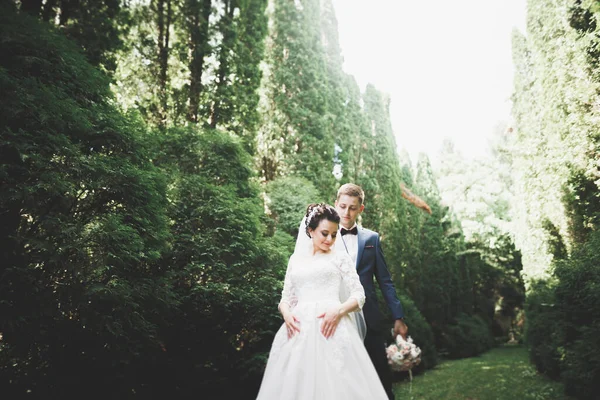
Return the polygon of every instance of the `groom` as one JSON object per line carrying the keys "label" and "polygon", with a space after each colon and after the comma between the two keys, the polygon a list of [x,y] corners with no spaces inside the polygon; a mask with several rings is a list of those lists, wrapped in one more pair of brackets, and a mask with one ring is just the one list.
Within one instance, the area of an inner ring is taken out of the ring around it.
{"label": "groom", "polygon": [[394,335],[401,334],[405,339],[408,329],[403,320],[404,314],[402,306],[398,298],[388,269],[385,262],[378,233],[358,226],[355,222],[364,209],[364,192],[360,186],[350,183],[341,186],[338,191],[335,207],[341,219],[341,226],[336,245],[337,251],[346,251],[356,263],[357,272],[365,291],[366,299],[363,309],[367,330],[364,344],[390,400],[394,399],[392,388],[392,374],[387,361],[386,346],[384,335],[390,335],[382,322],[383,316],[378,305],[374,279],[375,277],[394,320]]}

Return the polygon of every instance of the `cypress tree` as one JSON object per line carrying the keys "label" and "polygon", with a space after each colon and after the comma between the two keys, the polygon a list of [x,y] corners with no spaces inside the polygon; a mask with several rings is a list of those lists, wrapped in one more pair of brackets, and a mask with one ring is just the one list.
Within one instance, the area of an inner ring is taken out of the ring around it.
{"label": "cypress tree", "polygon": [[224,9],[223,16],[218,24],[218,29],[222,36],[222,40],[216,51],[218,55],[219,63],[216,73],[216,80],[211,99],[209,120],[211,127],[219,127],[234,133],[241,138],[247,151],[254,155],[255,151],[256,132],[259,124],[258,103],[259,99],[258,90],[262,76],[260,64],[264,56],[264,41],[267,31],[267,19],[266,10],[267,0],[246,0],[242,1],[228,1],[223,4]]}
{"label": "cypress tree", "polygon": [[327,72],[323,47],[321,41],[319,0],[296,2],[288,0],[276,0],[272,14],[273,27],[269,34],[267,61],[269,66],[265,88],[266,94],[263,103],[263,113],[268,123],[263,125],[260,133],[259,144],[260,163],[264,180],[273,180],[277,175],[294,174],[303,177],[314,183],[323,196],[328,196],[335,191],[335,180],[333,175],[334,153],[334,139],[325,122],[324,116],[327,110]]}
{"label": "cypress tree", "polygon": [[45,1],[37,0],[21,1],[20,10],[35,16],[46,22],[55,23],[66,36],[77,42],[91,64],[111,73],[116,69],[116,53],[125,46],[124,38],[130,26],[128,4],[117,0],[49,0]]}
{"label": "cypress tree", "polygon": [[[588,278],[597,274],[597,268],[592,268],[594,258],[588,251],[596,241],[595,233],[598,223],[598,130],[598,110],[594,105],[598,96],[598,8],[594,2],[558,0],[549,3],[533,0],[529,2],[527,36],[515,34],[513,50],[516,67],[514,105],[513,110],[516,120],[514,169],[518,180],[515,228],[516,243],[523,249],[524,270],[530,284],[526,311],[531,322],[527,328],[527,340],[531,348],[532,358],[540,371],[563,378],[568,394],[589,399],[600,370],[598,360],[586,356],[596,347],[592,338],[598,335],[598,326],[582,328],[580,313],[591,315],[598,309],[593,295],[586,296]],[[556,304],[555,310],[547,308],[548,302]],[[588,298],[583,306],[576,298]],[[540,283],[533,280],[540,277],[545,278]],[[557,325],[549,321],[561,321]]]}
{"label": "cypress tree", "polygon": [[389,113],[389,105],[390,99],[376,90],[373,85],[368,85],[364,97],[364,110],[370,130],[369,136],[361,138],[363,145],[361,170],[358,181],[365,191],[368,201],[364,219],[365,226],[379,231],[385,244],[386,256],[397,286],[402,287],[402,265],[406,266],[403,256],[404,247],[402,243],[406,234],[407,225],[406,216],[406,203],[402,196],[402,176],[395,138],[392,128]]}

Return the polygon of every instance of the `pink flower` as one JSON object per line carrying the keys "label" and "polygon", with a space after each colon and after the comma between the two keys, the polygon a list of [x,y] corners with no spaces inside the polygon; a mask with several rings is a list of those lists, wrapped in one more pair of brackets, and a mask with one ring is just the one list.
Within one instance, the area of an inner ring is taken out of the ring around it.
{"label": "pink flower", "polygon": [[398,350],[397,346],[393,345],[390,345],[386,350],[388,357],[390,357],[394,355]]}

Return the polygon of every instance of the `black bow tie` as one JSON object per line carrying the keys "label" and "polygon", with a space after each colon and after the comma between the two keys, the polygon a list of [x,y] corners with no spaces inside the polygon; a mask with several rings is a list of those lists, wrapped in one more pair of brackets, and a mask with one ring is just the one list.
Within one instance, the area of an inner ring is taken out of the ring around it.
{"label": "black bow tie", "polygon": [[348,229],[342,227],[341,230],[341,235],[343,236],[347,234],[357,235],[358,231],[357,226],[352,227],[354,228],[348,230]]}

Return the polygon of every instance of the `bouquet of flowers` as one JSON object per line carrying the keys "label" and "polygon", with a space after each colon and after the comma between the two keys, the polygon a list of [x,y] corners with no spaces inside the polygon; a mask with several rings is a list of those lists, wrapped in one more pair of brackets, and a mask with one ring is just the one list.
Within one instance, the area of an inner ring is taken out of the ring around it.
{"label": "bouquet of flowers", "polygon": [[[386,350],[387,354],[388,362],[392,370],[397,371],[409,371],[412,379],[412,372],[411,374],[412,367],[419,364],[421,360],[421,349],[413,343],[413,339],[409,336],[406,341],[401,335],[397,335],[395,339],[395,343],[388,346]],[[394,333],[392,329],[392,336]]]}

